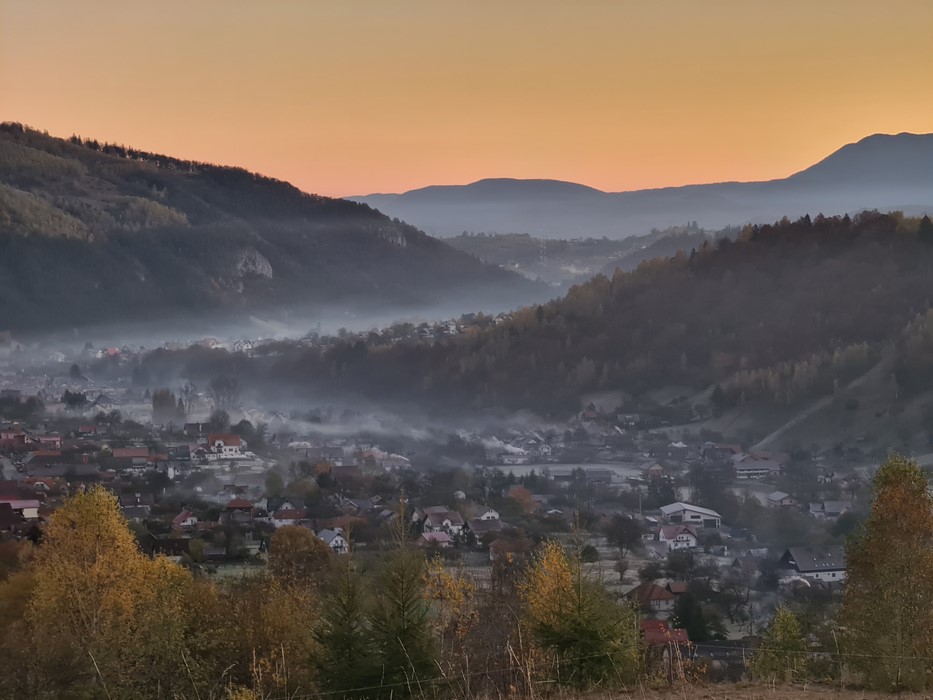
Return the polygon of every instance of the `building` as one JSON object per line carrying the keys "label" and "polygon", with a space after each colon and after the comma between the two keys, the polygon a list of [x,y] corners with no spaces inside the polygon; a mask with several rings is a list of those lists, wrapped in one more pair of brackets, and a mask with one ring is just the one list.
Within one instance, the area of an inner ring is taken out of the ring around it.
{"label": "building", "polygon": [[809,503],[809,513],[813,518],[835,520],[852,509],[852,502],[846,501],[825,501],[818,503]]}
{"label": "building", "polygon": [[172,519],[172,527],[183,529],[188,529],[196,527],[198,523],[198,518],[189,510],[185,509]]}
{"label": "building", "polygon": [[217,458],[226,459],[231,459],[239,457],[243,454],[243,448],[244,444],[240,436],[232,434],[211,434],[208,438],[208,447]]}
{"label": "building", "polygon": [[435,546],[442,549],[448,549],[451,545],[451,537],[445,532],[431,532],[425,531],[419,538],[417,542],[418,546]]}
{"label": "building", "polygon": [[349,544],[343,534],[342,529],[338,528],[332,529],[323,529],[317,533],[317,537],[330,547],[336,554],[345,554],[349,552]]}
{"label": "building", "polygon": [[657,541],[667,544],[668,551],[683,549],[690,549],[695,548],[698,544],[698,537],[694,528],[690,525],[684,525],[671,525],[661,526],[658,530]]}
{"label": "building", "polygon": [[642,583],[626,595],[633,600],[644,610],[657,613],[668,613],[673,610],[676,600],[676,596],[665,588],[653,582],[648,581]]}
{"label": "building", "polygon": [[775,491],[767,495],[766,501],[768,507],[787,507],[796,505],[796,501],[787,493],[780,491]]}
{"label": "building", "polygon": [[846,573],[844,547],[840,546],[829,546],[818,549],[813,549],[796,547],[787,549],[779,561],[779,567],[800,576],[824,582],[840,582],[845,579]]}
{"label": "building", "polygon": [[690,504],[681,502],[677,502],[660,507],[662,515],[670,524],[686,524],[701,527],[720,528],[723,520],[718,512]]}
{"label": "building", "polygon": [[779,477],[782,472],[782,464],[777,459],[759,454],[743,454],[735,455],[733,462],[736,478],[744,480],[754,480],[774,478]]}

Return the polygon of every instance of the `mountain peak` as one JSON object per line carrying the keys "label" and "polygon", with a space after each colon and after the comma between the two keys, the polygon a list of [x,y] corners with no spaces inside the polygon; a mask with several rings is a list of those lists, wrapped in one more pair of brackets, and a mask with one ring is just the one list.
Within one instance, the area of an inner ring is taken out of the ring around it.
{"label": "mountain peak", "polygon": [[851,213],[866,209],[899,209],[912,214],[933,210],[933,134],[874,134],[840,148],[812,166],[785,178],[762,182],[727,182],[624,192],[605,192],[578,183],[543,179],[486,178],[466,185],[431,186],[399,194],[351,198],[415,225],[435,235],[456,235],[463,231],[535,234],[539,236],[563,238],[592,237],[623,238],[694,221],[707,229],[820,213],[825,215]]}

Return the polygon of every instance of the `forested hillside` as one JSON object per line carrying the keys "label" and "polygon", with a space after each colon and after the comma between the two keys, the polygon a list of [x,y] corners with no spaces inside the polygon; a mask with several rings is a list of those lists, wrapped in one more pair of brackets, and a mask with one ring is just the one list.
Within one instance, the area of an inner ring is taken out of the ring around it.
{"label": "forested hillside", "polygon": [[[519,311],[503,322],[476,324],[460,336],[435,342],[376,343],[350,339],[322,350],[282,346],[264,362],[228,357],[231,373],[261,376],[267,385],[314,387],[320,390],[353,391],[376,397],[413,398],[478,406],[502,406],[559,412],[575,410],[581,395],[594,390],[619,389],[635,394],[667,386],[691,386],[699,390],[720,384],[714,400],[724,405],[759,398],[787,404],[832,390],[834,385],[867,370],[885,350],[898,353],[896,372],[906,393],[933,382],[928,360],[933,356],[933,322],[927,314],[933,294],[933,226],[928,219],[906,219],[896,214],[867,213],[856,217],[804,219],[746,228],[735,242],[726,238],[688,253],[644,263],[634,272],[618,272],[572,288],[565,298]],[[216,372],[225,358],[212,356],[209,366]]]}
{"label": "forested hillside", "polygon": [[398,221],[392,221],[367,206],[303,193],[289,184],[239,169],[192,162],[77,138],[57,139],[13,123],[0,126],[0,293],[5,301],[0,328],[13,330],[81,326],[93,323],[137,320],[144,306],[146,319],[180,315],[195,316],[274,308],[312,308],[329,304],[363,307],[400,306],[473,296],[478,304],[528,301],[536,291],[532,284],[509,272],[486,265]]}
{"label": "forested hillside", "polygon": [[600,272],[612,273],[615,269],[632,270],[646,260],[674,255],[679,249],[687,251],[724,235],[736,235],[739,229],[716,232],[705,232],[694,223],[660,230],[656,229],[645,235],[618,240],[603,238],[562,239],[534,237],[528,234],[475,234],[465,233],[444,240],[453,247],[471,254],[485,262],[492,263],[534,279],[565,289],[572,284],[584,282]]}

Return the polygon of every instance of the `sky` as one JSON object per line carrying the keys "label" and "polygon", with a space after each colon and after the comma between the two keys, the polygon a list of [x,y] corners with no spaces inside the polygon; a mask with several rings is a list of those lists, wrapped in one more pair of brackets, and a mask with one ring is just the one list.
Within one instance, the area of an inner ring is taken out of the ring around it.
{"label": "sky", "polygon": [[0,120],[18,121],[63,137],[75,134],[190,159],[240,166],[289,181],[307,191],[334,196],[402,191],[426,185],[467,183],[486,177],[555,178],[615,191],[705,182],[780,178],[804,168],[845,144],[873,133],[933,132],[933,0],[369,0],[160,0],[156,3],[113,0],[0,0]]}

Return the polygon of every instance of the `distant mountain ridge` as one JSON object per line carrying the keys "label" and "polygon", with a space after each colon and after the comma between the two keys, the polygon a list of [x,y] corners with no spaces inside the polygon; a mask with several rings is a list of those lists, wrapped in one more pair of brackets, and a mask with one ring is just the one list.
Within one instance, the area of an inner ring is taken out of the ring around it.
{"label": "distant mountain ridge", "polygon": [[238,319],[249,313],[338,307],[373,312],[384,308],[415,309],[448,301],[468,306],[525,303],[541,291],[532,283],[512,273],[481,262],[404,223],[394,221],[362,204],[307,194],[289,184],[239,169],[192,162],[77,138],[59,139],[9,122],[0,126],[0,295],[5,301],[0,330],[47,329],[164,318]]}
{"label": "distant mountain ridge", "polygon": [[933,211],[933,134],[900,133],[896,135],[876,134],[843,147],[807,169],[781,179],[757,182],[728,182],[610,193],[575,183],[552,180],[487,179],[466,185],[431,186],[402,193],[349,197],[439,236],[456,235],[464,231],[521,232],[544,237],[596,237],[623,238],[694,221],[706,229],[770,221],[786,216],[850,213],[866,209],[902,210],[913,215]]}

